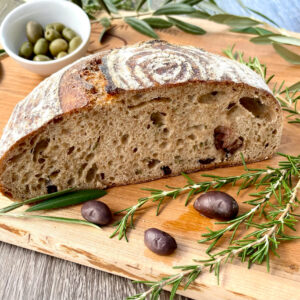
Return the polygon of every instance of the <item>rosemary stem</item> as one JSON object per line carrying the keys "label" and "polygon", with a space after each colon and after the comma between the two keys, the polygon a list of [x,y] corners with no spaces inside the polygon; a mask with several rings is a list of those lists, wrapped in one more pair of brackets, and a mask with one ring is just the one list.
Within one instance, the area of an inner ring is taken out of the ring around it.
{"label": "rosemary stem", "polygon": [[[275,225],[268,229],[266,233],[259,239],[238,249],[233,249],[228,253],[222,255],[210,262],[210,264],[203,265],[203,264],[197,266],[196,270],[203,270],[211,265],[219,265],[223,261],[229,257],[237,255],[245,250],[260,244],[264,242],[269,245],[269,238],[274,235],[280,223],[276,223]],[[183,278],[195,271],[195,269],[190,269],[179,273],[172,276],[166,280],[159,282],[143,293],[138,299],[144,299],[156,289],[158,288],[162,288],[173,282],[174,280]],[[281,222],[283,222],[285,218],[289,213],[295,203],[296,198],[298,189],[300,189],[300,178],[293,190],[291,197],[284,210],[278,220]],[[280,179],[276,184],[277,187],[280,181]],[[281,181],[284,175],[282,174]]]}

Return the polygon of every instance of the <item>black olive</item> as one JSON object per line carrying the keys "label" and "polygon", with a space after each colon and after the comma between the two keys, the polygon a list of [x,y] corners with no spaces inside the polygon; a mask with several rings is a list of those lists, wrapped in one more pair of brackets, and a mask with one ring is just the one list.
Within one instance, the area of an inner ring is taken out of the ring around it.
{"label": "black olive", "polygon": [[151,228],[147,230],[146,230],[144,234],[144,242],[145,244],[150,250],[159,255],[168,255],[174,252],[177,247],[177,244],[175,240],[172,236],[165,232],[155,228]]}
{"label": "black olive", "polygon": [[205,193],[198,197],[194,203],[194,208],[203,215],[209,218],[213,218],[221,220],[229,220],[233,219],[237,216],[239,209],[238,204],[234,198],[227,194],[223,192],[217,191],[211,191]]}
{"label": "black olive", "polygon": [[164,175],[169,175],[173,172],[172,171],[169,166],[162,166],[161,169],[163,171]]}
{"label": "black olive", "polygon": [[92,200],[91,201],[85,202],[82,207],[81,209],[81,213],[83,217],[83,218],[92,223],[100,225],[106,225],[111,222],[112,218],[112,214],[108,206],[104,203],[100,201]]}

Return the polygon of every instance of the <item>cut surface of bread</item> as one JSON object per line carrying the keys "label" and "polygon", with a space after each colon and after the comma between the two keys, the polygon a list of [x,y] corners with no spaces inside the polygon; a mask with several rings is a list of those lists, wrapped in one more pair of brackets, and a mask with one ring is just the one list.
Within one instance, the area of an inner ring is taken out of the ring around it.
{"label": "cut surface of bread", "polygon": [[[231,166],[241,164],[241,152],[247,162],[255,162],[271,157],[280,143],[282,127],[280,106],[260,77],[249,69],[245,70],[246,78],[241,77],[245,66],[240,67],[237,63],[192,47],[189,54],[186,48],[156,41],[127,47],[87,58],[47,79],[15,109],[2,138],[2,157],[0,163],[0,181],[2,192],[15,199],[21,200],[47,193],[72,187],[81,188],[101,188],[151,180],[167,176],[173,176],[181,173],[223,166]],[[197,68],[197,52],[201,68]]]}

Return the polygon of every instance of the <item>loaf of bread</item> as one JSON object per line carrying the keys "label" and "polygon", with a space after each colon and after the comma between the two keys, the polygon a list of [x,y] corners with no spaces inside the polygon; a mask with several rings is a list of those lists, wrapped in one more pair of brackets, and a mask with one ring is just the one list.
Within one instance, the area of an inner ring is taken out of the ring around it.
{"label": "loaf of bread", "polygon": [[247,162],[257,162],[271,157],[279,145],[282,131],[281,107],[261,77],[242,64],[191,46],[176,46],[163,41],[150,41],[89,56],[47,78],[16,106],[0,140],[0,190],[9,197],[20,200],[72,187],[81,188],[102,188],[146,181],[187,172],[241,164],[241,152]]}

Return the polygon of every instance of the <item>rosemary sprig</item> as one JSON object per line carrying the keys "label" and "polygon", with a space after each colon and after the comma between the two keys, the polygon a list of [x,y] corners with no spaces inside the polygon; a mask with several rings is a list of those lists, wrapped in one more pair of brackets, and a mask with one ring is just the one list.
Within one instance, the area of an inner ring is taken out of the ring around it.
{"label": "rosemary sprig", "polygon": [[280,163],[278,168],[254,169],[249,169],[242,158],[244,165],[245,171],[242,175],[224,177],[220,176],[203,174],[202,177],[210,178],[212,180],[195,183],[187,174],[182,174],[187,180],[187,184],[183,187],[172,187],[166,186],[171,190],[150,189],[146,188],[142,190],[150,191],[151,195],[147,197],[140,198],[136,204],[132,206],[115,213],[116,214],[124,212],[126,213],[119,222],[116,223],[117,226],[111,237],[118,235],[119,240],[125,237],[126,241],[127,239],[126,233],[128,229],[128,224],[132,228],[134,228],[134,215],[142,206],[151,201],[157,203],[157,207],[156,214],[158,215],[161,204],[167,198],[175,198],[184,193],[188,193],[184,204],[187,205],[191,197],[195,194],[208,191],[210,189],[219,189],[226,185],[231,184],[234,186],[239,182],[240,186],[239,191],[254,185],[258,187],[269,183],[269,186],[262,192],[252,194],[255,198],[248,203],[256,206],[249,212],[239,216],[236,224],[231,225],[233,230],[236,228],[247,219],[251,220],[256,211],[261,208],[265,208],[266,204],[272,195],[274,190],[281,188],[282,184],[282,180],[291,175],[292,170],[300,164],[300,157],[294,157],[283,154],[279,154],[288,160]]}
{"label": "rosemary sprig", "polygon": [[[284,204],[267,214],[272,217],[272,220],[266,223],[257,225],[258,229],[239,240],[235,241],[233,245],[229,245],[226,249],[212,255],[208,259],[200,260],[195,260],[196,264],[193,265],[179,266],[173,268],[177,269],[181,269],[181,272],[164,278],[158,281],[135,281],[138,283],[144,283],[150,287],[147,291],[127,298],[133,300],[145,300],[149,295],[151,299],[158,299],[163,288],[168,285],[172,286],[170,298],[172,300],[180,285],[184,285],[186,289],[191,283],[197,279],[204,269],[208,269],[215,274],[219,282],[220,269],[222,264],[226,264],[228,261],[232,262],[234,258],[239,257],[243,263],[248,259],[248,266],[255,262],[260,264],[265,260],[267,264],[267,269],[269,272],[269,262],[270,252],[276,253],[280,241],[291,241],[300,237],[290,236],[284,233],[285,227],[293,229],[297,220],[292,212],[299,202],[297,198],[297,191],[300,189],[299,166],[296,173],[298,180],[296,185],[291,189],[288,185],[284,187],[286,192],[283,199]],[[287,174],[278,176],[283,177],[287,176]],[[280,187],[278,183],[277,189]]]}
{"label": "rosemary sprig", "polygon": [[[289,123],[296,123],[300,124],[300,112],[297,106],[300,99],[300,81],[297,82],[290,86],[286,86],[284,80],[280,83],[273,83],[273,93],[275,97],[280,103],[284,111],[288,112],[287,118],[289,119]],[[235,44],[233,46],[223,50],[223,53],[230,58],[239,62],[247,66],[251,69],[257,73],[264,79],[267,84],[271,83],[275,76],[274,74],[267,76],[267,66],[261,63],[257,57],[249,57],[247,61],[244,57],[244,53],[240,51],[234,51]]]}

